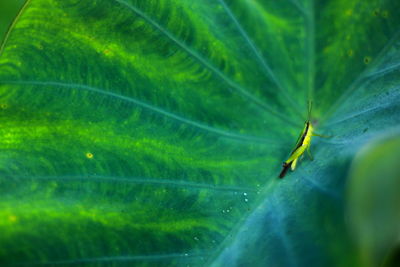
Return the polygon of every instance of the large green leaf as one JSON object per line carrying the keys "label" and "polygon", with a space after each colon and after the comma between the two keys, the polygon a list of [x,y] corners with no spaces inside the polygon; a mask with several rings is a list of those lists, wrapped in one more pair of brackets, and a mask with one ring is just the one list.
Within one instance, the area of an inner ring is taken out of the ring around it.
{"label": "large green leaf", "polygon": [[[400,63],[400,2],[376,0],[289,1],[255,0],[97,0],[32,0],[27,2],[0,50],[0,105],[1,109],[0,154],[0,261],[5,264],[172,265],[307,266],[354,266],[358,261],[345,226],[343,194],[349,162],[359,147],[378,134],[400,123],[399,67]],[[319,132],[334,136],[330,139],[313,141],[314,162],[304,159],[295,171],[282,180],[277,179],[281,164],[290,151],[305,119],[308,99],[314,99],[313,116],[319,120]]]}

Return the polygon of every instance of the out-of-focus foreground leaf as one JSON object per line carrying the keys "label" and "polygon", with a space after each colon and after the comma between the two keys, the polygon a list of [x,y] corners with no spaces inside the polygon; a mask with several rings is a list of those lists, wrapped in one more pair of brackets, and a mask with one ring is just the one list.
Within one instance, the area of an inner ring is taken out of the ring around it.
{"label": "out-of-focus foreground leaf", "polygon": [[399,208],[400,198],[400,138],[397,132],[397,135],[385,138],[368,145],[359,153],[354,162],[349,180],[348,201],[348,217],[362,256],[363,262],[363,266],[397,266],[399,262],[400,234],[400,212]]}
{"label": "out-of-focus foreground leaf", "polygon": [[[361,146],[377,135],[399,124],[400,99],[399,0],[306,1],[172,0],[145,1],[139,0],[29,0],[17,19],[0,51],[0,262],[4,264],[59,264],[171,266],[181,265],[278,266],[355,266],[358,262],[344,222],[344,186],[350,160]],[[306,115],[308,98],[314,100],[313,117],[317,119],[318,132],[334,136],[328,139],[314,138],[312,149],[315,160],[303,159],[296,170],[280,181],[277,176],[301,129]]]}
{"label": "out-of-focus foreground leaf", "polygon": [[11,25],[18,13],[22,6],[25,1],[23,0],[14,0],[12,1],[8,0],[2,1],[0,1],[0,43],[1,43],[7,32],[7,31]]}

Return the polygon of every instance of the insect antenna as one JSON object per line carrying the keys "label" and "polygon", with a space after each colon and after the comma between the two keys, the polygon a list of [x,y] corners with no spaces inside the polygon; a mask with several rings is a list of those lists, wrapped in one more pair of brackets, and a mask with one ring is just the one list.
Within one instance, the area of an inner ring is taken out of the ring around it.
{"label": "insect antenna", "polygon": [[310,121],[311,117],[312,107],[313,102],[312,104],[312,100],[309,100],[308,103],[308,112],[307,121]]}

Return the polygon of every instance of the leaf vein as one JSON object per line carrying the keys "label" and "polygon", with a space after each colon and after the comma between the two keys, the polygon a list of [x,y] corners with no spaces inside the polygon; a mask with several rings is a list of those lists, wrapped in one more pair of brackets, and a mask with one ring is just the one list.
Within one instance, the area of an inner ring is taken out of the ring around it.
{"label": "leaf vein", "polygon": [[165,254],[143,255],[139,255],[115,256],[103,257],[87,258],[75,259],[61,260],[42,262],[37,262],[21,263],[15,264],[21,266],[30,266],[34,265],[37,266],[58,265],[73,264],[96,263],[94,262],[100,263],[119,262],[142,261],[159,261],[168,259],[187,258],[196,258],[203,257],[208,255],[208,253],[196,253],[192,254],[186,253],[173,253],[169,254]]}
{"label": "leaf vein", "polygon": [[279,118],[284,121],[293,125],[297,126],[298,124],[290,119],[287,118],[278,112],[267,105],[265,103],[249,92],[249,90],[244,88],[240,85],[235,82],[230,78],[223,73],[210,63],[198,53],[190,48],[185,44],[174,36],[167,30],[136,7],[124,1],[120,0],[114,0],[117,2],[131,10],[159,31],[178,46],[180,47],[195,59],[208,69],[210,70],[217,76],[244,97],[258,106],[262,108],[267,111],[274,116]]}
{"label": "leaf vein", "polygon": [[211,133],[226,137],[243,141],[258,143],[266,143],[275,144],[276,141],[260,137],[250,136],[234,133],[213,127],[192,120],[167,111],[155,106],[146,103],[136,99],[129,97],[121,95],[101,89],[86,85],[60,82],[48,81],[0,81],[0,84],[32,85],[50,86],[54,87],[73,88],[77,88],[119,99],[128,102],[132,103],[143,108],[162,115],[175,120],[195,127]]}
{"label": "leaf vein", "polygon": [[278,88],[283,94],[286,99],[291,103],[290,107],[292,107],[296,110],[298,115],[301,116],[301,111],[297,103],[293,99],[287,92],[278,78],[264,58],[261,53],[259,48],[255,44],[233,13],[224,0],[218,0],[223,7],[225,11],[234,23],[237,28],[245,41],[246,41],[258,60],[261,64],[264,70],[264,74],[272,80]]}
{"label": "leaf vein", "polygon": [[400,36],[400,28],[394,35],[386,44],[378,54],[375,60],[365,69],[358,76],[347,88],[344,92],[338,99],[329,109],[326,113],[324,117],[319,120],[321,124],[328,119],[341,104],[345,102],[349,95],[351,95],[356,87],[362,85],[364,78],[368,76],[371,70],[372,69],[377,66],[385,55],[388,50],[396,43],[396,41]]}
{"label": "leaf vein", "polygon": [[68,175],[60,176],[11,176],[5,175],[5,177],[15,179],[31,180],[44,181],[52,181],[56,180],[66,182],[74,181],[91,182],[117,182],[131,184],[144,184],[161,185],[171,187],[179,187],[196,189],[200,190],[202,189],[206,189],[214,191],[239,192],[257,192],[257,188],[222,185],[217,185],[206,183],[199,183],[188,181],[184,181],[159,178],[129,177],[114,177],[95,175],[83,175],[75,176],[77,175],[66,176]]}

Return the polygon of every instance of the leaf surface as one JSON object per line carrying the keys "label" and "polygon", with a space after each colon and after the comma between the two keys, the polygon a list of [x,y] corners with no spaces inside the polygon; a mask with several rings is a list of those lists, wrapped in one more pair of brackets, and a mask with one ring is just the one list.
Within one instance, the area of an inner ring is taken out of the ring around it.
{"label": "leaf surface", "polygon": [[[177,0],[139,1],[133,0],[89,1],[29,0],[14,24],[0,51],[0,104],[1,108],[0,151],[0,260],[11,264],[166,265],[219,265],[223,264],[261,266],[350,266],[357,262],[344,222],[343,213],[343,193],[349,162],[359,147],[378,134],[399,124],[400,98],[398,71],[400,66],[398,1],[299,1]],[[281,165],[293,145],[305,119],[308,99],[313,99],[318,131],[334,136],[329,139],[313,140],[314,162],[304,158],[295,171],[282,180],[277,179]]]}

